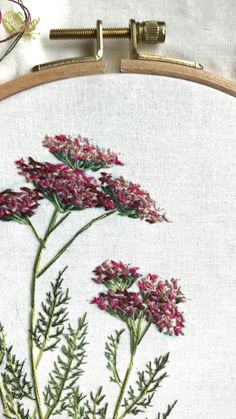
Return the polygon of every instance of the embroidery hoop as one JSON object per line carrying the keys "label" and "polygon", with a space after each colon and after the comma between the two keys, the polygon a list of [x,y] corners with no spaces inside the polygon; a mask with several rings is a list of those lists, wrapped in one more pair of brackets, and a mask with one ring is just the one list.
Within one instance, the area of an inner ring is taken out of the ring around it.
{"label": "embroidery hoop", "polygon": [[[144,74],[152,75],[175,78],[189,81],[195,83],[204,85],[230,95],[236,98],[236,82],[229,80],[217,75],[201,70],[185,67],[181,65],[166,63],[125,59],[121,61],[121,73]],[[91,63],[79,63],[66,65],[55,68],[46,69],[36,73],[30,73],[5,83],[0,86],[0,100],[4,100],[11,96],[19,93],[25,90],[48,83],[75,77],[90,76],[106,73],[107,67],[106,63],[102,61]]]}
{"label": "embroidery hoop", "polygon": [[[167,63],[160,63],[147,61],[127,60],[122,60],[121,65],[121,73],[134,73],[145,74],[163,76],[185,80],[195,83],[198,83],[218,90],[235,97],[236,95],[236,83],[232,81],[226,80],[216,75],[190,68],[184,67],[180,65]],[[42,72],[28,74],[0,86],[0,99],[2,100],[28,89],[58,80],[62,80],[74,77],[89,76],[106,73],[106,64],[101,61],[94,63],[80,63],[63,66],[56,68],[43,70]]]}
{"label": "embroidery hoop", "polygon": [[165,42],[166,32],[166,27],[165,22],[154,21],[142,22],[137,22],[133,19],[130,19],[129,28],[110,28],[104,29],[101,20],[97,20],[96,28],[79,30],[75,29],[69,29],[62,30],[54,29],[50,31],[50,39],[65,39],[96,38],[96,52],[94,56],[84,57],[77,57],[51,62],[33,67],[34,72],[15,79],[0,86],[0,101],[20,92],[50,82],[75,77],[87,76],[101,74],[105,74],[107,70],[107,64],[103,60],[103,37],[128,37],[130,41],[130,59],[122,59],[120,68],[121,73],[142,74],[163,76],[185,80],[211,87],[218,90],[235,97],[236,95],[236,82],[232,81],[211,73],[204,71],[202,65],[198,63],[164,56],[146,55],[139,52],[139,42],[152,43]]}

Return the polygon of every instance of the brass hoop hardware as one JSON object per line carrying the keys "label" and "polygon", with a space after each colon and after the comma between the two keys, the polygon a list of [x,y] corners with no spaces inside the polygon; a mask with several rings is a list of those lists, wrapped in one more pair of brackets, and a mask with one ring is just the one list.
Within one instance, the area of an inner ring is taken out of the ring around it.
{"label": "brass hoop hardware", "polygon": [[102,20],[98,20],[96,28],[74,29],[52,29],[50,32],[50,39],[55,40],[66,40],[89,39],[97,38],[97,51],[95,56],[69,58],[69,59],[58,60],[35,66],[32,70],[36,71],[59,66],[78,63],[101,61],[103,57],[103,38],[128,38],[130,41],[130,58],[136,60],[151,61],[162,62],[190,67],[197,69],[203,69],[203,66],[197,62],[159,55],[149,55],[140,53],[138,49],[139,44],[142,43],[153,44],[165,42],[166,34],[166,26],[165,22],[159,21],[149,21],[137,22],[133,19],[131,19],[128,28],[102,28]]}
{"label": "brass hoop hardware", "polygon": [[[136,28],[137,38],[138,42],[150,43],[165,42],[166,28],[165,22],[154,21],[134,22]],[[96,38],[96,29],[90,28],[86,28],[84,29],[51,29],[49,37],[53,40],[66,40],[87,39]],[[102,33],[104,39],[107,38],[131,38],[131,28],[129,27],[127,28],[103,28]]]}
{"label": "brass hoop hardware", "polygon": [[[139,37],[137,29],[137,24],[133,18],[130,21],[130,58],[133,59],[151,61],[164,62],[166,63],[182,65],[198,69],[203,69],[202,65],[194,61],[190,61],[176,58],[159,55],[154,55],[140,54],[138,50],[138,43]],[[150,38],[155,32],[155,30],[158,31],[158,28],[152,28],[151,22],[148,22],[150,26],[146,29],[150,32]],[[162,29],[159,25],[159,29],[161,34],[166,33],[166,28],[164,22],[158,22],[159,24],[163,24]],[[165,40],[165,35],[164,38]]]}
{"label": "brass hoop hardware", "polygon": [[96,53],[94,56],[76,57],[71,58],[67,59],[57,60],[37,65],[31,69],[33,70],[31,71],[37,71],[44,70],[50,68],[66,65],[73,64],[93,62],[101,61],[103,57],[103,33],[102,22],[101,20],[97,20],[97,26],[95,30],[96,32]]}

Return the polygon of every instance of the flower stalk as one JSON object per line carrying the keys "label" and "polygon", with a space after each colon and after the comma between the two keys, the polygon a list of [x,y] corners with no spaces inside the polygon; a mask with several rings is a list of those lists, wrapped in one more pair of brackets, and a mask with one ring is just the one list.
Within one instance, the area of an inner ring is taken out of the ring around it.
{"label": "flower stalk", "polygon": [[37,364],[35,358],[35,344],[34,340],[35,320],[35,312],[36,290],[36,283],[40,267],[40,263],[42,258],[43,252],[46,247],[46,244],[50,234],[50,232],[54,225],[56,221],[58,212],[54,210],[44,237],[43,241],[40,242],[37,254],[35,260],[33,270],[32,282],[31,289],[31,305],[30,328],[30,346],[31,364],[31,368],[34,386],[35,396],[37,408],[39,419],[43,419],[42,403],[41,398],[38,380],[37,373]]}
{"label": "flower stalk", "polygon": [[113,211],[106,212],[99,216],[95,218],[89,222],[75,233],[75,234],[57,253],[37,274],[37,278],[38,278],[44,274],[62,255],[70,246],[75,240],[78,236],[91,227],[95,223],[108,217],[116,212],[116,210],[111,210]]}
{"label": "flower stalk", "polygon": [[[112,419],[123,419],[127,414],[137,415],[149,406],[156,390],[166,374],[158,375],[168,362],[168,354],[148,363],[144,371],[138,373],[136,391],[128,384],[133,370],[137,350],[152,324],[161,332],[176,336],[183,334],[184,322],[183,314],[177,309],[177,304],[186,300],[176,280],[163,281],[155,274],[142,275],[137,266],[108,260],[95,268],[93,281],[104,286],[106,291],[93,298],[92,303],[102,310],[124,322],[129,333],[130,345],[130,359],[122,381],[118,365],[118,349],[121,335],[124,329],[108,338],[105,353],[111,381],[118,385],[119,391],[113,414],[108,412],[108,403],[104,402],[102,387],[88,395],[81,393],[78,381],[83,372],[86,356],[86,346],[87,326],[86,315],[80,318],[76,330],[70,326],[67,305],[70,299],[68,289],[64,290],[62,286],[64,269],[59,274],[41,305],[41,311],[36,315],[37,280],[60,258],[79,236],[98,222],[114,214],[140,220],[144,220],[152,224],[169,220],[163,211],[140,185],[129,181],[122,177],[114,178],[109,173],[101,173],[100,177],[88,176],[86,171],[96,172],[116,165],[122,166],[117,153],[94,146],[88,139],[80,137],[74,138],[61,135],[45,138],[44,145],[60,162],[56,164],[36,161],[29,156],[28,162],[22,159],[16,162],[19,171],[34,188],[22,187],[18,192],[8,189],[0,193],[0,221],[13,221],[29,226],[38,243],[38,247],[33,266],[31,282],[31,300],[29,345],[30,349],[31,380],[27,380],[27,374],[24,370],[24,362],[20,362],[6,345],[4,331],[1,325],[2,338],[0,344],[0,364],[3,369],[0,385],[0,399],[6,417],[15,417],[19,419],[49,419],[52,415],[78,417],[106,418],[108,413]],[[102,208],[105,212],[91,220],[77,231],[72,236],[51,259],[44,264],[42,260],[46,252],[48,240],[57,228],[63,224],[72,212],[79,212],[91,208]],[[45,352],[55,350],[60,344],[60,350],[44,391],[41,391],[38,373],[40,362]],[[43,199],[47,199],[54,208],[43,238],[39,233],[31,219]],[[32,414],[26,411],[22,401],[25,397],[35,402]],[[138,290],[129,289],[138,284]],[[174,405],[168,407],[168,416]]]}

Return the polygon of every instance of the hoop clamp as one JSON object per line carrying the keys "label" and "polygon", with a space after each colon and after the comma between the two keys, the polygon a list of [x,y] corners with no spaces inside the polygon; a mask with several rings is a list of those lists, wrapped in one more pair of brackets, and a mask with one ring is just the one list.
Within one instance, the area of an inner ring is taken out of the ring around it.
{"label": "hoop clamp", "polygon": [[135,60],[152,61],[169,63],[181,65],[198,69],[203,69],[202,65],[194,61],[183,60],[176,58],[159,55],[149,55],[140,53],[138,49],[140,43],[153,44],[165,42],[166,34],[166,26],[165,22],[159,21],[151,21],[137,22],[133,19],[130,18],[129,27],[125,28],[103,28],[101,19],[97,21],[96,28],[78,29],[52,29],[50,32],[50,39],[57,40],[96,39],[97,47],[95,56],[81,57],[77,57],[53,61],[35,66],[32,70],[35,71],[71,64],[102,61],[103,55],[103,38],[129,38],[130,42],[130,58]]}

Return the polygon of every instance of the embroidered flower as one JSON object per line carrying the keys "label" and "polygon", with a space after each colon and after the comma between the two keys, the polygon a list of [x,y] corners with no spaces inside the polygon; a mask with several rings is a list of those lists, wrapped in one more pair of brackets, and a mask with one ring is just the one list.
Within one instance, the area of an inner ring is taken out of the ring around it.
{"label": "embroidered flower", "polygon": [[17,165],[20,170],[20,174],[25,176],[27,180],[33,182],[36,188],[40,190],[44,195],[47,198],[54,203],[58,210],[62,212],[70,210],[80,210],[92,207],[100,207],[104,206],[107,210],[111,208],[110,198],[98,189],[100,183],[93,177],[87,177],[84,171],[77,169],[73,169],[61,163],[59,164],[41,163],[29,158],[28,165],[23,159],[16,162]]}
{"label": "embroidered flower", "polygon": [[116,207],[121,215],[125,215],[132,218],[137,218],[144,219],[150,223],[155,223],[164,221],[168,221],[166,216],[161,209],[157,207],[155,202],[150,196],[148,192],[142,189],[139,184],[135,184],[131,182],[126,180],[122,177],[114,179],[111,174],[103,173],[100,179],[103,186],[102,188],[105,193],[109,195],[112,199],[114,204],[114,208]]}
{"label": "embroidered flower", "polygon": [[89,139],[79,136],[73,139],[69,136],[62,135],[58,135],[53,137],[46,136],[43,142],[43,145],[48,148],[52,154],[53,154],[60,160],[70,167],[75,168],[80,168],[84,170],[90,169],[91,170],[96,171],[102,168],[108,168],[114,165],[124,165],[118,158],[118,154],[109,150],[105,150],[97,146],[93,145]]}
{"label": "embroidered flower", "polygon": [[93,279],[96,283],[103,284],[108,288],[115,291],[122,290],[130,288],[137,279],[142,275],[138,273],[138,267],[133,267],[129,264],[125,264],[121,262],[116,262],[112,260],[111,261],[107,260],[100,265],[95,268],[93,272],[96,275]]}
{"label": "embroidered flower", "polygon": [[142,301],[141,296],[139,292],[130,292],[126,290],[120,291],[115,292],[110,290],[106,293],[100,293],[99,296],[94,298],[90,303],[95,304],[102,310],[108,311],[111,314],[119,317],[124,320],[132,316],[136,317],[141,312],[145,309],[145,307]]}
{"label": "embroidered flower", "polygon": [[139,286],[143,299],[147,308],[147,319],[152,320],[156,325],[160,331],[170,335],[176,335],[183,334],[184,322],[183,314],[179,310],[177,306],[178,303],[186,301],[185,297],[180,288],[176,279],[172,279],[171,281],[163,281],[156,275],[149,274],[139,282]]}
{"label": "embroidered flower", "polygon": [[27,223],[27,218],[32,216],[39,205],[39,201],[42,199],[40,192],[35,189],[31,189],[26,187],[22,187],[20,192],[15,192],[10,189],[8,189],[0,193],[0,219],[4,221],[8,221],[13,220],[17,221],[21,223]]}

